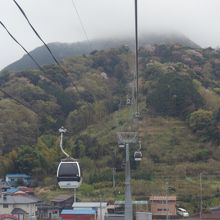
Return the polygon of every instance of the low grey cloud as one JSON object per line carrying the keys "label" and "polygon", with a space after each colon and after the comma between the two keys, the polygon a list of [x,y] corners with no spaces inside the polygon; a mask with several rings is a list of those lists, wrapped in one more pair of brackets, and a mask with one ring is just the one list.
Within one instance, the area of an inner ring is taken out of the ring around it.
{"label": "low grey cloud", "polygon": [[[182,33],[203,47],[213,46],[217,48],[220,44],[220,28],[217,26],[220,19],[219,7],[220,9],[220,0],[138,0],[139,22],[139,34],[155,31],[160,32],[176,31]],[[71,0],[16,0],[21,5],[34,26],[46,42],[74,42],[86,40],[86,39]],[[123,35],[134,37],[134,0],[73,0],[76,6],[82,20],[88,36],[90,40],[95,38],[112,37]],[[35,36],[22,15],[12,0],[1,0],[0,4],[0,19],[17,39],[18,39],[29,51],[43,44]],[[13,42],[4,29],[0,27],[0,37],[1,35],[0,48],[2,52],[0,63],[0,69],[6,65],[20,58],[24,53],[20,47]]]}

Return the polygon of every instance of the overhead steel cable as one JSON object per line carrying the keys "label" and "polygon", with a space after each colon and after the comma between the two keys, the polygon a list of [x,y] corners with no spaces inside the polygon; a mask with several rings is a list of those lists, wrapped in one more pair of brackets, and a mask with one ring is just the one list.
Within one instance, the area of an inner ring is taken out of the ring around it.
{"label": "overhead steel cable", "polygon": [[13,96],[11,95],[7,92],[0,88],[0,92],[1,92],[8,97],[13,100],[17,103],[23,106],[28,109],[34,113],[38,116],[41,116],[39,114],[28,105],[22,102]]}
{"label": "overhead steel cable", "polygon": [[81,26],[84,34],[88,43],[89,46],[92,51],[92,46],[90,41],[88,37],[88,34],[87,33],[84,25],[81,18],[76,6],[76,3],[75,5],[74,0],[71,0],[75,11],[79,20]]}
{"label": "overhead steel cable", "polygon": [[23,49],[32,60],[41,71],[45,73],[45,72],[38,62],[34,59],[32,55],[25,49],[23,45],[21,45],[18,41],[9,31],[4,24],[0,21],[0,23],[2,26],[7,32],[12,39]]}
{"label": "overhead steel cable", "polygon": [[[12,39],[24,50],[36,65],[41,71],[45,73],[43,69],[38,63],[26,49],[20,44],[14,36],[13,36],[2,22],[1,20],[0,22],[1,26],[5,29]],[[30,106],[22,102],[13,96],[11,95],[7,92],[0,88],[0,91],[5,95],[15,101],[19,104],[25,107],[36,114],[36,115],[40,116],[37,112],[33,110]]]}
{"label": "overhead steel cable", "polygon": [[138,50],[138,7],[137,0],[135,0],[135,66],[136,82],[136,114],[139,115],[139,104],[138,100],[139,92],[139,66],[138,59],[139,55]]}
{"label": "overhead steel cable", "polygon": [[[19,43],[18,41],[10,32],[2,22],[1,20],[0,22],[1,26],[5,29],[11,38],[23,49],[36,65],[40,70],[41,71],[46,74],[46,73],[42,67],[40,65],[33,57],[24,47],[24,46]],[[5,95],[13,100],[19,104],[25,107],[37,115],[40,116],[39,113],[34,110],[28,105],[25,103],[24,103],[7,92],[0,88],[0,91]]]}
{"label": "overhead steel cable", "polygon": [[26,14],[19,4],[14,0],[13,0],[16,5],[19,9],[25,18],[32,29],[36,35],[44,45],[47,49],[48,51],[51,55],[56,64],[61,67],[60,63],[58,61],[55,56],[54,56],[52,52],[48,46],[44,41],[42,38],[33,26],[28,18]]}
{"label": "overhead steel cable", "polygon": [[[44,45],[47,49],[50,54],[57,65],[67,77],[69,76],[67,72],[66,71],[55,57],[49,47],[42,38],[33,26],[29,20],[27,16],[22,8],[16,1],[17,0],[13,0],[16,5],[19,9],[25,18],[32,29],[36,35]],[[71,82],[72,84],[75,88],[77,92],[78,93],[79,93],[78,89],[75,83],[72,82],[72,79]]]}

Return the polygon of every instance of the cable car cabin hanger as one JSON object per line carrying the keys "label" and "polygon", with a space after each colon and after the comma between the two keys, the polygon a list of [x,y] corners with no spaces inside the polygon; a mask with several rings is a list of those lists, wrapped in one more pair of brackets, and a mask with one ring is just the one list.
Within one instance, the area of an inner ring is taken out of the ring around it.
{"label": "cable car cabin hanger", "polygon": [[77,188],[81,186],[82,180],[80,168],[79,163],[76,159],[72,158],[64,151],[63,146],[63,133],[67,132],[65,131],[67,130],[62,127],[59,130],[60,134],[61,132],[60,146],[61,150],[66,156],[66,158],[61,160],[57,169],[57,178],[58,184],[60,188]]}

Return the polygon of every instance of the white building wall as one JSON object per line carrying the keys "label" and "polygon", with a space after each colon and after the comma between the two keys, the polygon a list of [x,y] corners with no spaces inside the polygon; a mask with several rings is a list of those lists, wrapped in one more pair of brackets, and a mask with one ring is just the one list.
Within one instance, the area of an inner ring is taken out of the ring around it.
{"label": "white building wall", "polygon": [[8,204],[8,207],[7,208],[3,208],[3,204],[0,204],[0,214],[11,214],[11,212],[13,209],[13,205]]}

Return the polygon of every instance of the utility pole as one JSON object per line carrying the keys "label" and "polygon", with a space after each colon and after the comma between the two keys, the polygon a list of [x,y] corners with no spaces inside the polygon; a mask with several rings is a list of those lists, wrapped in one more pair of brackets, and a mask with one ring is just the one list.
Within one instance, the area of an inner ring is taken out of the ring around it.
{"label": "utility pole", "polygon": [[200,173],[200,220],[202,219],[202,215],[203,205],[203,200],[202,202],[203,198],[203,194],[202,196],[203,191],[202,186],[202,173]]}
{"label": "utility pole", "polygon": [[102,220],[102,202],[100,197],[100,220]]}
{"label": "utility pole", "polygon": [[112,173],[113,175],[112,177],[113,185],[114,190],[116,185],[115,182],[115,176],[116,168],[114,166],[112,169]]}
{"label": "utility pole", "polygon": [[76,203],[76,188],[74,188],[74,203]]}
{"label": "utility pole", "polygon": [[113,188],[115,191],[116,183],[115,179],[116,171],[116,149],[114,149],[113,154],[113,161],[112,176],[112,180]]}
{"label": "utility pole", "polygon": [[169,214],[168,201],[168,183],[166,180],[166,220],[169,220]]}

